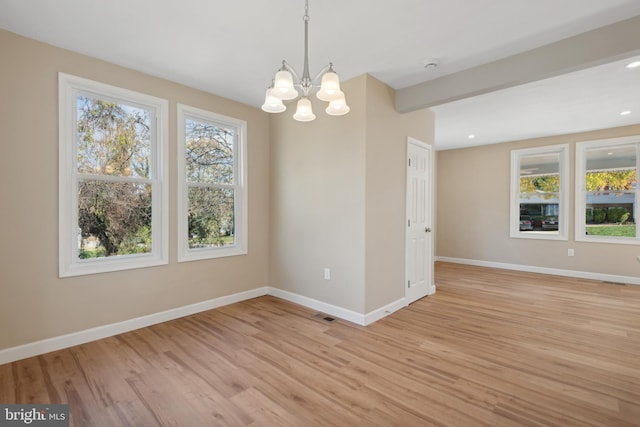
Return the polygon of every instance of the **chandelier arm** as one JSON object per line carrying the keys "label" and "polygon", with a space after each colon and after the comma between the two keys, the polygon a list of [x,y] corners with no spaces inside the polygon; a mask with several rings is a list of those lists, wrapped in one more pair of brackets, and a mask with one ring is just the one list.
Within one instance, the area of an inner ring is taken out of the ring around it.
{"label": "chandelier arm", "polygon": [[285,60],[282,61],[282,66],[280,69],[280,70],[284,69],[290,72],[296,81],[300,81],[300,78],[293,67]]}
{"label": "chandelier arm", "polygon": [[300,88],[304,95],[307,96],[312,88],[320,87],[320,84],[312,84],[317,79],[317,75],[313,80],[309,79],[305,80],[303,75],[301,79],[293,67],[293,66],[284,60],[283,59],[282,66],[279,70],[286,70],[290,72],[294,80],[294,87]]}
{"label": "chandelier arm", "polygon": [[[317,82],[320,77],[326,72],[330,70],[332,70],[333,64],[331,61],[330,63],[320,70],[311,80],[313,82]],[[317,84],[313,86],[319,86],[321,85]]]}

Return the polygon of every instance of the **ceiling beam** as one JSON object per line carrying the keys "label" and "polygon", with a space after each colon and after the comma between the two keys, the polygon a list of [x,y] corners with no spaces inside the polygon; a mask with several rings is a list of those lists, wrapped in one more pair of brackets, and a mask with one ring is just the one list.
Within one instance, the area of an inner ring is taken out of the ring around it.
{"label": "ceiling beam", "polygon": [[636,17],[622,21],[505,58],[398,90],[396,92],[396,110],[401,113],[414,111],[486,93],[572,72],[640,54],[640,15]]}

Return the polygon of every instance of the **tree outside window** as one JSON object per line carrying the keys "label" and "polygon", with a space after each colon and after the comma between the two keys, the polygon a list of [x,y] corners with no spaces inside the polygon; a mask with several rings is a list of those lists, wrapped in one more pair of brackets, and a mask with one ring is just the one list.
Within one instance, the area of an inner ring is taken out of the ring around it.
{"label": "tree outside window", "polygon": [[124,89],[60,73],[59,78],[59,108],[60,114],[59,165],[60,277],[151,266],[167,263],[167,222],[168,198],[166,182],[166,149],[167,101]]}
{"label": "tree outside window", "polygon": [[636,225],[638,199],[637,182],[637,169],[639,137],[629,137],[598,141],[578,143],[577,180],[580,190],[577,203],[576,236],[577,240],[585,240],[633,243],[638,239]]}
{"label": "tree outside window", "polygon": [[244,139],[246,124],[242,121],[191,107],[179,105],[179,174],[182,180],[179,191],[180,212],[179,249],[181,261],[241,254],[246,252],[246,212],[246,204],[244,186]]}
{"label": "tree outside window", "polygon": [[517,237],[567,240],[567,210],[568,160],[568,145],[562,145],[532,148],[512,151],[511,168],[512,183],[510,237]]}
{"label": "tree outside window", "polygon": [[110,102],[79,94],[77,98],[77,169],[80,176],[78,183],[78,225],[81,237],[78,255],[81,259],[151,252],[152,204],[151,185],[145,181],[149,179],[151,161],[150,116],[148,111],[118,103]]}

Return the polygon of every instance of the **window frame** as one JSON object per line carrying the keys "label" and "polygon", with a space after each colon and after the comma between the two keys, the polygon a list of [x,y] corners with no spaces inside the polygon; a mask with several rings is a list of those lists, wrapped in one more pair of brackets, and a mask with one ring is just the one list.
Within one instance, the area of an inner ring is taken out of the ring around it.
{"label": "window frame", "polygon": [[586,154],[588,149],[600,147],[617,147],[629,145],[635,145],[636,151],[636,177],[640,169],[640,135],[628,136],[576,142],[575,189],[575,240],[581,242],[619,244],[627,244],[640,245],[640,230],[637,222],[640,217],[640,190],[637,185],[634,191],[634,209],[633,216],[636,221],[636,238],[609,236],[586,235],[586,198],[587,194],[586,183],[586,174],[587,170],[586,159]]}
{"label": "window frame", "polygon": [[[510,237],[515,238],[553,240],[568,240],[569,218],[569,190],[570,186],[569,177],[569,144],[559,144],[555,145],[511,150],[511,176],[510,183],[511,187],[510,206]],[[558,199],[558,207],[559,211],[558,220],[558,232],[538,231],[530,231],[524,232],[520,231],[519,223],[520,219],[520,171],[521,159],[526,156],[533,155],[543,155],[546,154],[559,154],[559,171],[560,185]]]}
{"label": "window frame", "polygon": [[[157,97],[63,73],[58,73],[59,140],[58,144],[59,154],[59,213],[59,278],[148,267],[168,264],[168,238],[169,234],[168,221],[168,101]],[[137,181],[150,184],[152,189],[152,239],[151,252],[143,254],[134,254],[111,257],[84,259],[78,258],[78,183],[82,178],[77,167],[77,99],[79,95],[85,95],[108,101],[130,105],[146,109],[150,112],[151,124],[151,164],[149,178]]]}
{"label": "window frame", "polygon": [[[183,104],[177,104],[177,125],[178,129],[177,150],[178,176],[177,203],[178,262],[185,262],[233,256],[244,255],[248,253],[248,201],[246,156],[247,150],[247,125],[246,121]],[[234,129],[234,150],[233,151],[234,177],[233,184],[227,187],[234,189],[234,245],[205,248],[190,248],[188,238],[188,211],[189,207],[188,196],[188,189],[189,183],[186,178],[186,162],[185,158],[186,142],[186,119],[206,122],[213,125]]]}

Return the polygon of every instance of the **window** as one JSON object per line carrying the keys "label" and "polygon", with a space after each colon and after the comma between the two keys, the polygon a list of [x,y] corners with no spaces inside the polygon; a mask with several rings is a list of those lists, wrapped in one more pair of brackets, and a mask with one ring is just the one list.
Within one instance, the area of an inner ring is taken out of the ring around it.
{"label": "window", "polygon": [[581,241],[639,244],[640,241],[636,227],[636,219],[638,215],[638,198],[637,175],[640,144],[640,136],[627,137],[577,143],[576,186],[576,240]]}
{"label": "window", "polygon": [[247,226],[245,176],[246,122],[184,105],[178,105],[178,174],[179,178],[178,195],[178,261],[187,261],[244,254],[246,253]]}
{"label": "window", "polygon": [[167,264],[167,215],[166,154],[167,101],[127,90],[60,73],[59,82],[59,276],[64,277]]}
{"label": "window", "polygon": [[511,151],[511,199],[510,222],[510,236],[521,238],[550,239],[567,240],[568,218],[567,188],[569,184],[568,179],[568,144]]}

